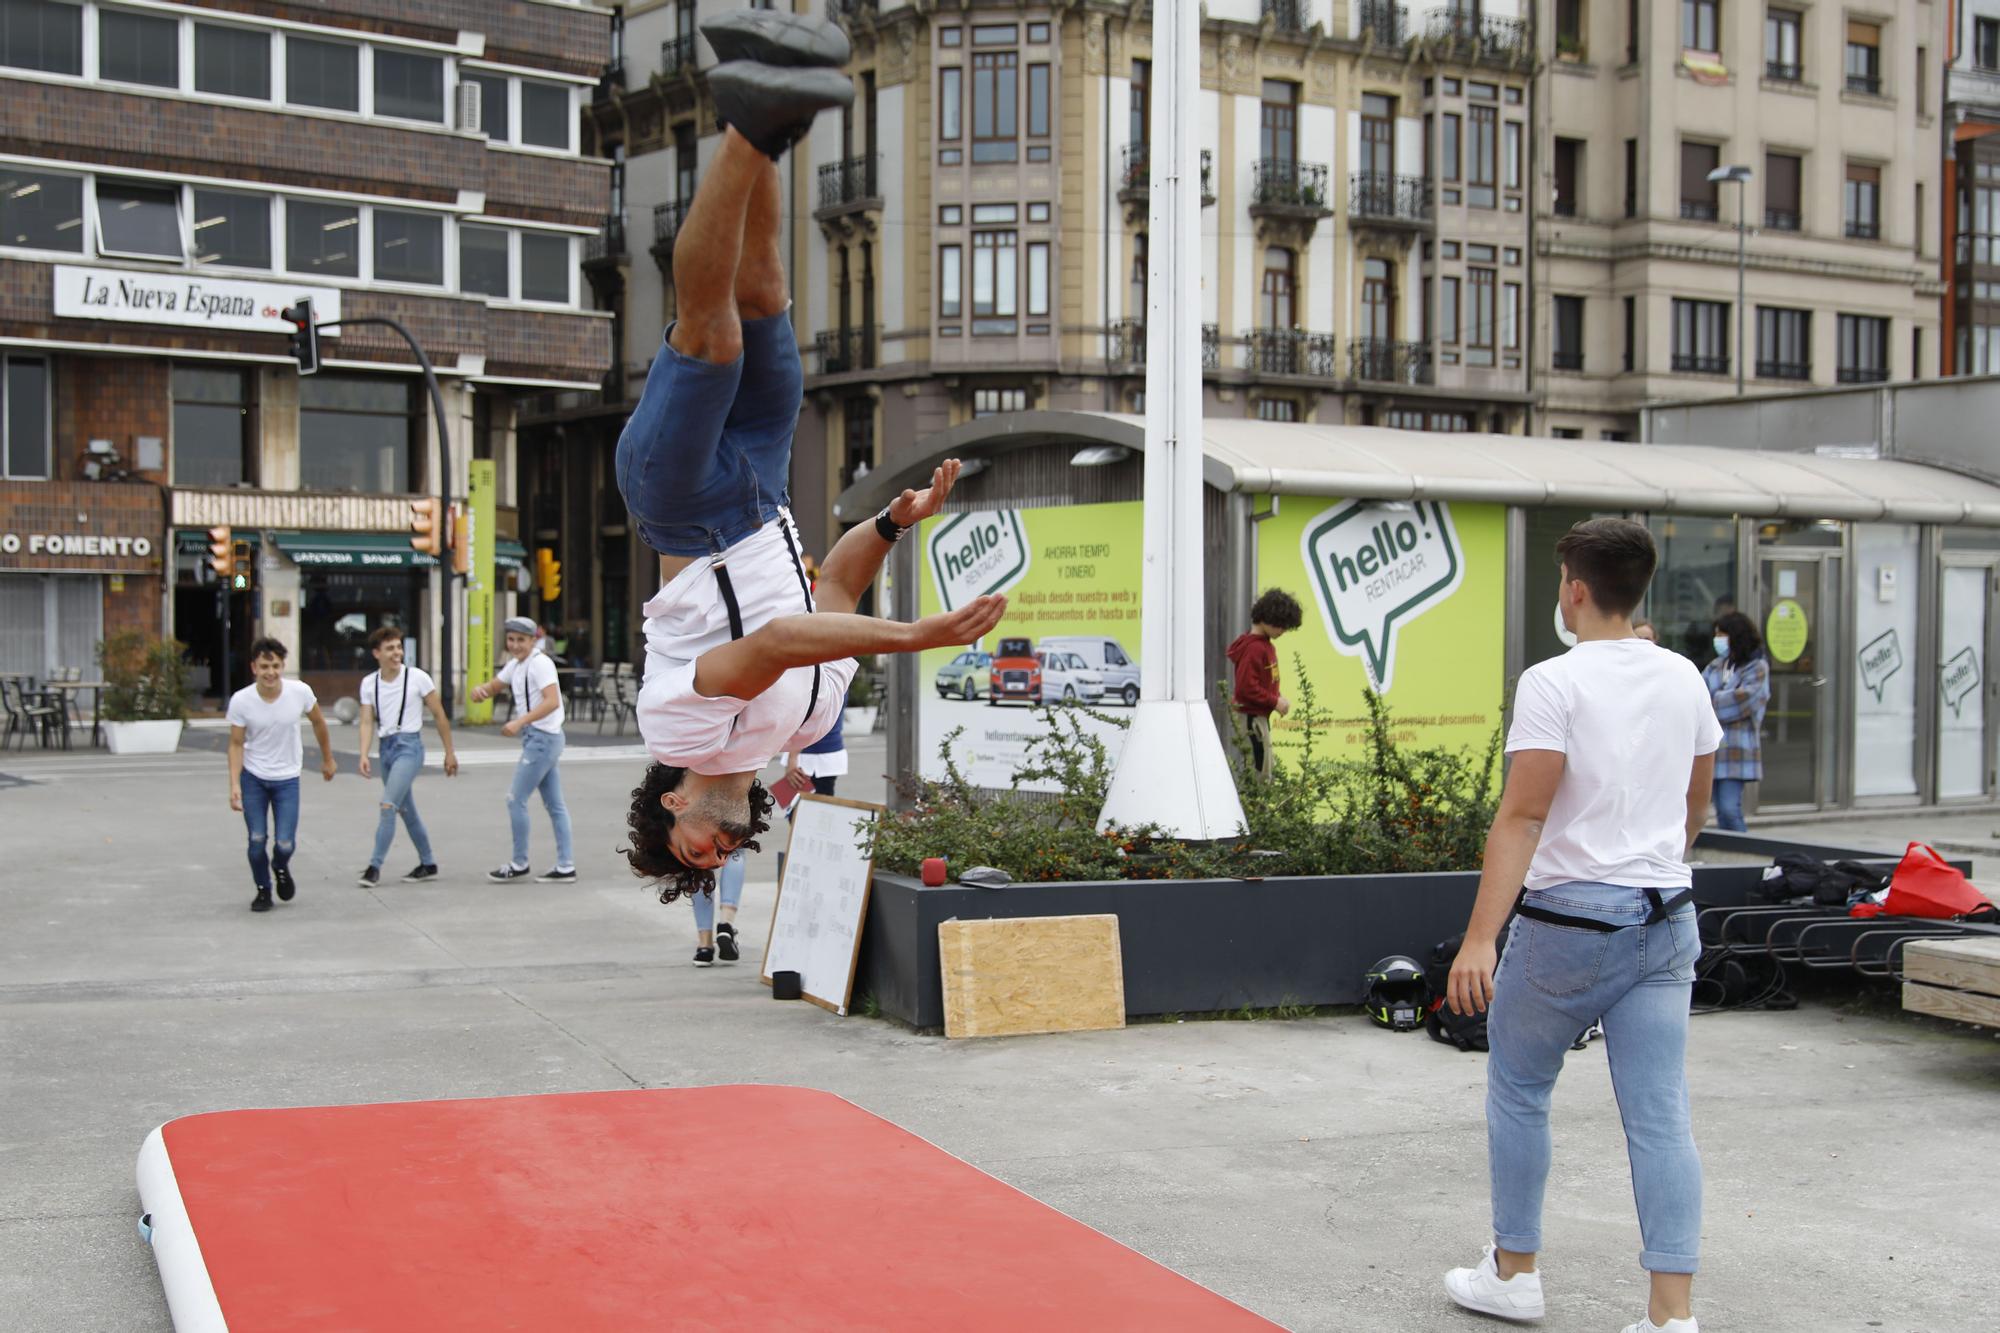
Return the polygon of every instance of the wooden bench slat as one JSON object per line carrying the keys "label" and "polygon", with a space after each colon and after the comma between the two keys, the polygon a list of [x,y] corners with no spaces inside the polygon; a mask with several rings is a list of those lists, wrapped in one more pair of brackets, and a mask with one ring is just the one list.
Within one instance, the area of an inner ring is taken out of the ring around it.
{"label": "wooden bench slat", "polygon": [[1905,947],[1902,960],[1905,977],[1911,981],[2000,997],[2000,939],[1959,939],[1955,940],[1915,940]]}
{"label": "wooden bench slat", "polygon": [[1967,991],[1947,989],[1905,981],[1903,988],[1902,1006],[1905,1010],[1968,1023],[2000,1028],[2000,997],[1977,994]]}

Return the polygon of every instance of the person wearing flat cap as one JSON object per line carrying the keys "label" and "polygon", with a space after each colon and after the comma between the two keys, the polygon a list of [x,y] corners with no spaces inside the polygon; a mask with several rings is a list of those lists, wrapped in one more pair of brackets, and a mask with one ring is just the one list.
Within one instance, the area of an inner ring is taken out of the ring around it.
{"label": "person wearing flat cap", "polygon": [[572,853],[571,823],[561,788],[559,761],[565,745],[565,712],[557,668],[551,658],[536,647],[540,629],[531,619],[516,616],[504,623],[504,645],[508,658],[494,679],[472,686],[471,699],[481,702],[511,688],[513,703],[511,718],[502,728],[504,735],[521,736],[523,744],[507,800],[513,850],[509,861],[488,873],[488,878],[499,883],[525,878],[532,873],[529,858],[530,829],[527,801],[538,790],[553,827],[556,846],[554,867],[535,879],[545,883],[572,883],[578,880]]}

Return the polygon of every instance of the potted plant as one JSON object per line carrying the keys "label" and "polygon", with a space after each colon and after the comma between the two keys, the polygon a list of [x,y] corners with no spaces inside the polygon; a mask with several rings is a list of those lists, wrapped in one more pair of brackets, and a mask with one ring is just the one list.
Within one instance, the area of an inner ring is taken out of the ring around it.
{"label": "potted plant", "polygon": [[97,646],[105,684],[99,708],[108,749],[114,754],[174,753],[187,717],[187,666],[183,656],[184,646],[175,640],[157,638],[135,628],[116,632]]}

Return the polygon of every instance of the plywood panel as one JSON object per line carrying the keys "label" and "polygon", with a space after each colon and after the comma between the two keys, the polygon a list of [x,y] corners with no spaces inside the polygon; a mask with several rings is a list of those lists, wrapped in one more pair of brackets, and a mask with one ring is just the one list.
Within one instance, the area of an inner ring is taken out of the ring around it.
{"label": "plywood panel", "polygon": [[1905,981],[1903,989],[1903,1009],[1962,1022],[2000,1028],[2000,998],[1966,991],[1952,990]]}
{"label": "plywood panel", "polygon": [[1117,916],[1110,914],[943,922],[938,927],[946,1035],[950,1037],[991,1036],[1123,1028],[1125,1021],[1124,985]]}
{"label": "plywood panel", "polygon": [[1904,971],[1907,980],[2000,997],[2000,939],[1959,939],[1947,940],[1913,941],[1906,946],[1903,957]]}

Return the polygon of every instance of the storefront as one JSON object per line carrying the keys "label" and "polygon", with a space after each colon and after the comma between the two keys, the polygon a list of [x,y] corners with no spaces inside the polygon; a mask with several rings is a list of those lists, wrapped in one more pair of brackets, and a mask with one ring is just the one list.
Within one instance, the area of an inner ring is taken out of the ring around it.
{"label": "storefront", "polygon": [[161,623],[162,513],[158,489],[137,483],[0,480],[0,673],[44,678],[72,669],[85,679],[97,678],[97,646],[108,631],[132,626],[157,633]]}

